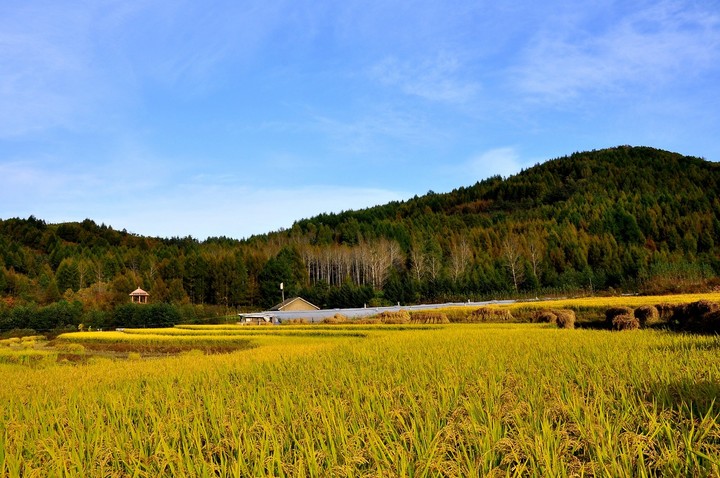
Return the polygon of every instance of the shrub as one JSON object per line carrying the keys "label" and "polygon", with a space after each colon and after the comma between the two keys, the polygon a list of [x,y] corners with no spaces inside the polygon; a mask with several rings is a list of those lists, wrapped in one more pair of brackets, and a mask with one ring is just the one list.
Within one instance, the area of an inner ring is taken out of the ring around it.
{"label": "shrub", "polygon": [[622,306],[624,307],[613,307],[606,310],[605,315],[608,326],[614,326],[614,319],[619,316],[625,315],[634,316],[634,312],[631,308]]}
{"label": "shrub", "polygon": [[644,327],[646,325],[658,322],[660,315],[658,310],[655,306],[649,305],[639,306],[634,312],[634,316],[639,320],[640,325]]}
{"label": "shrub", "polygon": [[614,330],[622,331],[625,330],[635,330],[640,328],[640,323],[638,319],[632,315],[628,314],[622,314],[614,317],[612,321],[612,326]]}
{"label": "shrub", "polygon": [[155,304],[123,304],[117,307],[113,314],[113,325],[123,327],[169,327],[181,322],[182,317],[177,308],[170,304],[161,303]]}
{"label": "shrub", "polygon": [[499,309],[487,307],[482,307],[470,313],[466,320],[468,322],[487,322],[510,321],[514,320],[514,318],[508,309]]}
{"label": "shrub", "polygon": [[411,313],[411,323],[420,324],[444,324],[449,323],[449,319],[445,313],[436,311],[422,311],[418,312]]}
{"label": "shrub", "polygon": [[18,338],[26,336],[31,336],[36,334],[36,331],[33,329],[22,329],[16,328],[0,334],[0,338],[13,338],[17,337]]}

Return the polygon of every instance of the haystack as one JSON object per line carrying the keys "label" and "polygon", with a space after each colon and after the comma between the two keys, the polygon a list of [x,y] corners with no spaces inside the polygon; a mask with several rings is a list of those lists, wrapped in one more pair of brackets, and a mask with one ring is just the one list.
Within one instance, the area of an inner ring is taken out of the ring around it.
{"label": "haystack", "polygon": [[640,322],[637,318],[632,315],[628,314],[624,314],[615,316],[612,321],[612,325],[613,329],[618,331],[631,330],[636,330],[640,328]]}
{"label": "haystack", "polygon": [[635,308],[634,315],[639,321],[641,326],[644,327],[647,325],[658,322],[660,317],[659,311],[655,306],[649,305],[646,305]]}

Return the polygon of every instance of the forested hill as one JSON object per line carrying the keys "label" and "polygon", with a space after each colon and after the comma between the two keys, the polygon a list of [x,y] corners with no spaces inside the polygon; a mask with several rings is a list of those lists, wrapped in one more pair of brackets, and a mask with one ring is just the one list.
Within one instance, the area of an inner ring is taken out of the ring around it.
{"label": "forested hill", "polygon": [[322,215],[296,222],[290,229],[242,240],[215,237],[202,242],[189,238],[145,238],[87,220],[80,223],[48,224],[37,218],[0,220],[0,289],[6,309],[29,304],[41,306],[63,300],[87,311],[109,311],[127,301],[127,294],[139,285],[150,292],[153,301],[175,304],[214,304],[226,307],[265,307],[280,301],[278,283],[284,282],[286,295],[299,294],[323,307],[359,306],[363,304],[475,299],[492,296],[617,288],[632,292],[714,287],[720,270],[720,164],[646,147],[621,147],[575,154],[542,163],[509,178],[493,177],[445,194],[433,193],[364,210]]}
{"label": "forested hill", "polygon": [[[667,229],[679,229],[678,217],[691,212],[717,214],[718,182],[720,175],[720,164],[646,147],[620,147],[604,150],[580,153],[548,161],[503,180],[498,176],[443,194],[430,193],[404,202],[393,202],[383,206],[338,214],[326,214],[298,222],[295,227],[315,235],[321,243],[330,239],[342,243],[353,243],[359,236],[387,235],[391,225],[410,224],[409,229],[424,228],[431,229],[446,221],[454,228],[460,221],[470,228],[492,224],[504,229],[522,227],[518,222],[553,220],[557,223],[570,222],[580,229],[595,233],[607,232],[620,233],[613,220],[618,212],[631,214],[642,227],[640,232],[654,239],[669,239],[671,235]],[[407,241],[408,236],[394,238]],[[718,232],[711,227],[707,233]]]}

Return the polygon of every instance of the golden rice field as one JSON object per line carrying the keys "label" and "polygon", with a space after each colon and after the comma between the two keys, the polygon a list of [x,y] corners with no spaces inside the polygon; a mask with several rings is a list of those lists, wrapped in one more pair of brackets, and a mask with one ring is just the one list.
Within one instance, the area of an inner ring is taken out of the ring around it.
{"label": "golden rice field", "polygon": [[[96,357],[80,365],[47,360],[22,363],[0,362],[0,477],[176,477],[306,477],[629,476],[720,476],[720,407],[715,401],[720,392],[720,338],[647,330],[620,332],[558,329],[536,324],[455,324],[442,326],[214,327],[74,334],[60,338],[55,344],[82,350],[76,344],[125,341],[151,343],[249,341],[252,346],[231,353],[207,355],[195,352],[142,360],[118,360]],[[0,355],[29,351],[54,353],[17,342],[0,344]]]}
{"label": "golden rice field", "polygon": [[[506,309],[522,321],[528,321],[531,314],[536,311],[546,309],[570,309],[576,312],[581,322],[590,322],[604,319],[604,311],[609,308],[622,306],[634,308],[645,305],[670,304],[685,304],[702,300],[706,300],[714,302],[720,302],[720,292],[713,292],[709,293],[683,294],[656,296],[600,296],[560,299],[551,299],[528,301],[520,301],[507,304],[492,305],[491,308]],[[447,314],[451,319],[465,316],[478,307],[459,306],[437,309]]]}

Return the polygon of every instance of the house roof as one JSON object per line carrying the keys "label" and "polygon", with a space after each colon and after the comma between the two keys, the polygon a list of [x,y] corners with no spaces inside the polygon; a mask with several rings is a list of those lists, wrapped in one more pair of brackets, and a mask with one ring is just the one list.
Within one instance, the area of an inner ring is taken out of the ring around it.
{"label": "house roof", "polygon": [[129,294],[131,296],[149,296],[149,293],[148,293],[140,288],[139,286],[136,290]]}
{"label": "house roof", "polygon": [[282,311],[294,302],[299,301],[311,308],[315,310],[319,310],[320,308],[300,297],[295,297],[287,299],[279,304],[276,305],[268,310],[273,311]]}

